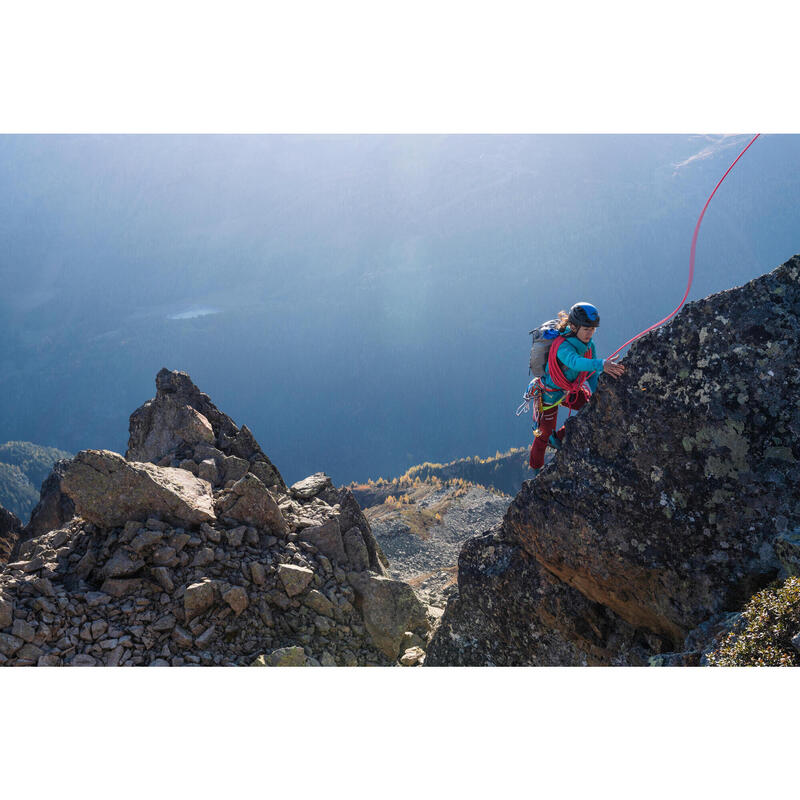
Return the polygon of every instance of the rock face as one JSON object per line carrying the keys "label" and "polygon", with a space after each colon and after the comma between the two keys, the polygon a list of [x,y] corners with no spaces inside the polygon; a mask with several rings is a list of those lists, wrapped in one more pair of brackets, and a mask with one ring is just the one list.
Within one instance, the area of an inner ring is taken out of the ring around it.
{"label": "rock face", "polygon": [[[388,613],[387,598],[375,597],[374,581],[385,581],[384,557],[350,491],[338,491],[317,476],[303,484],[316,490],[291,493],[245,427],[240,430],[198,391],[185,374],[162,371],[157,378],[158,396],[132,415],[129,459],[107,451],[82,450],[74,459],[60,463],[43,488],[40,509],[27,530],[32,536],[16,543],[12,561],[0,569],[0,665],[155,665],[398,665],[405,631],[414,630],[424,641],[430,633],[425,609],[405,583],[393,588],[396,614]],[[302,534],[306,531],[337,531],[342,547],[328,555],[320,548]]]}
{"label": "rock face", "polygon": [[698,631],[708,630],[782,572],[776,546],[787,560],[793,533],[800,525],[800,256],[787,263],[747,285],[687,305],[671,323],[634,342],[625,360],[626,374],[615,382],[602,375],[597,393],[585,410],[568,421],[564,445],[554,461],[534,480],[525,483],[508,510],[500,528],[470,541],[460,556],[458,600],[449,604],[425,664],[492,663],[538,664],[643,663],[656,654],[675,653],[682,656],[666,663],[699,663],[704,643]]}
{"label": "rock face", "polygon": [[[277,486],[285,490],[285,485],[279,472],[263,452],[247,427],[238,428],[228,416],[218,410],[207,395],[199,391],[186,373],[164,369],[156,377],[157,395],[133,413],[130,419],[130,434],[126,458],[131,461],[149,461],[164,466],[180,466],[181,460],[196,460],[201,453],[204,457],[200,461],[211,458],[214,462],[223,481],[231,480],[225,475],[231,468],[236,469],[239,464],[231,458],[247,461],[249,470],[267,486]],[[242,472],[235,480],[243,476]]]}
{"label": "rock face", "polygon": [[20,538],[25,540],[61,526],[74,516],[75,510],[73,501],[61,491],[61,481],[70,460],[63,459],[56,462],[51,473],[42,484],[40,491],[40,501],[31,513],[31,517]]}
{"label": "rock face", "polygon": [[13,549],[17,541],[22,525],[21,521],[10,511],[0,506],[0,564],[6,562]]}

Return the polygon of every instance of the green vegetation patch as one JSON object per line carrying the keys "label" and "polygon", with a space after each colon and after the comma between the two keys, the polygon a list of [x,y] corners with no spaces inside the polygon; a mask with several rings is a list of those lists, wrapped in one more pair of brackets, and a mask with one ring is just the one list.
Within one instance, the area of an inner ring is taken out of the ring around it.
{"label": "green vegetation patch", "polygon": [[16,514],[23,523],[27,522],[31,512],[39,500],[39,491],[42,483],[50,473],[57,460],[71,458],[71,453],[51,447],[44,447],[29,442],[11,441],[0,445],[0,505]]}
{"label": "green vegetation patch", "polygon": [[0,462],[0,505],[12,512],[24,522],[39,499],[39,494],[27,477],[18,467]]}
{"label": "green vegetation patch", "polygon": [[18,467],[28,478],[35,488],[38,496],[38,489],[49,474],[56,461],[71,458],[72,454],[53,447],[45,447],[28,442],[10,441],[0,445],[0,462]]}
{"label": "green vegetation patch", "polygon": [[800,655],[790,641],[800,633],[800,577],[793,576],[758,593],[749,602],[742,613],[742,617],[716,650],[708,654],[707,659],[710,666],[800,666]]}

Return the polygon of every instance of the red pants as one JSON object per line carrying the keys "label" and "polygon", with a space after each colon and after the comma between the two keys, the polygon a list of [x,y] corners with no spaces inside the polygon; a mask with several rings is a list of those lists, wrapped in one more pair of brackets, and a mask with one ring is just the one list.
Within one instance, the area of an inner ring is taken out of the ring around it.
{"label": "red pants", "polygon": [[[549,438],[554,431],[557,420],[559,406],[544,411],[539,418],[538,427],[539,434],[535,438],[530,450],[529,461],[529,466],[533,469],[541,468],[544,464],[544,457]],[[561,405],[565,407],[576,411],[582,408],[587,402],[590,395],[580,389],[575,395],[567,395]],[[565,429],[563,425],[554,434],[559,440],[563,440]]]}

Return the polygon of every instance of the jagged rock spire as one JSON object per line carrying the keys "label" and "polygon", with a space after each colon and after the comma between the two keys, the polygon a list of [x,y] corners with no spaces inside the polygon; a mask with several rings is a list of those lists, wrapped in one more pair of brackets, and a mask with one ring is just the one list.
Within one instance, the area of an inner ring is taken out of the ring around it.
{"label": "jagged rock spire", "polygon": [[[198,451],[219,462],[234,458],[249,462],[248,469],[266,485],[286,488],[281,475],[263,451],[247,427],[238,428],[230,417],[218,410],[207,395],[197,388],[187,373],[162,368],[156,377],[156,396],[131,414],[129,430],[130,434],[126,458],[131,461],[148,461],[164,466],[179,466],[182,461],[194,458]],[[228,461],[217,466],[232,465]]]}

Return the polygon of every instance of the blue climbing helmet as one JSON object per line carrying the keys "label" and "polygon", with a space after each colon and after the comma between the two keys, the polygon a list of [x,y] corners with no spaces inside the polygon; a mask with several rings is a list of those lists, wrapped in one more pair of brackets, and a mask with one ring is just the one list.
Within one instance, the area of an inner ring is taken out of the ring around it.
{"label": "blue climbing helmet", "polygon": [[598,327],[600,323],[599,312],[595,306],[587,302],[581,302],[574,304],[571,308],[568,317],[568,322],[579,327]]}

